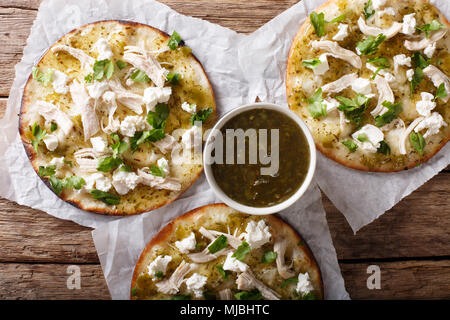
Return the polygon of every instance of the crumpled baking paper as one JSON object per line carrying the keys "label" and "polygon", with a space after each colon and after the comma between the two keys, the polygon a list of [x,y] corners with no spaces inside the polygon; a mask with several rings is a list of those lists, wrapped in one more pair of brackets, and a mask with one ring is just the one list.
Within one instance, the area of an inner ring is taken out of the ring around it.
{"label": "crumpled baking paper", "polygon": [[[60,218],[74,221],[82,225],[97,228],[92,234],[112,297],[116,299],[128,299],[131,277],[135,262],[145,245],[162,226],[180,214],[205,204],[220,202],[210,189],[203,175],[179,200],[157,210],[137,216],[125,217],[113,217],[101,216],[79,210],[57,198],[41,181],[32,168],[26,156],[18,135],[17,124],[22,91],[33,66],[49,46],[70,30],[84,24],[98,20],[115,19],[130,20],[148,24],[170,33],[176,29],[203,65],[214,87],[219,115],[224,113],[240,105],[254,101],[257,96],[250,93],[248,84],[237,62],[239,44],[247,37],[228,29],[197,19],[181,15],[162,4],[148,0],[119,0],[99,1],[91,0],[71,1],[43,0],[25,48],[23,59],[16,67],[16,77],[12,86],[5,116],[0,122],[3,134],[0,138],[0,196],[43,211]],[[324,282],[326,297],[330,299],[349,299],[348,293],[346,292],[327,224],[318,187],[313,182],[309,189],[295,205],[282,212],[281,216],[297,229],[310,246],[320,266]]]}
{"label": "crumpled baking paper", "polygon": [[[135,265],[142,251],[155,234],[167,223],[181,214],[203,205],[220,202],[210,189],[194,196],[178,200],[171,204],[152,213],[114,221],[103,225],[92,232],[94,241],[109,290],[113,299],[129,299],[130,295],[131,281]],[[326,299],[348,299],[349,295],[346,291],[337,260],[335,251],[326,221],[325,212],[321,203],[321,195],[317,186],[313,184],[299,201],[289,208],[279,213],[282,218],[296,229],[310,247],[320,267],[323,279]]]}
{"label": "crumpled baking paper", "polygon": [[[319,152],[315,177],[321,189],[333,203],[344,215],[355,233],[361,228],[373,221],[445,168],[450,164],[450,145],[448,144],[425,164],[411,170],[395,173],[373,173],[363,172],[347,168],[325,157]],[[239,48],[239,62],[250,86],[249,94],[258,96],[264,101],[276,103],[287,107],[285,88],[285,74],[287,58],[290,46],[299,28],[312,11],[322,4],[327,0],[304,0],[291,7],[247,37]],[[431,2],[449,19],[450,15],[450,2],[446,0],[432,0]]]}

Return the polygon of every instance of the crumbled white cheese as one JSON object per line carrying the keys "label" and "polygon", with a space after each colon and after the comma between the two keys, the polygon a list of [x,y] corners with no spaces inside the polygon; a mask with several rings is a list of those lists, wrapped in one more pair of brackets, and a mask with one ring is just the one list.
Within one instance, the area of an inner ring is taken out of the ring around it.
{"label": "crumbled white cheese", "polygon": [[86,86],[86,88],[90,97],[96,99],[100,98],[109,88],[109,86],[107,82],[106,81],[102,81],[100,82],[96,81],[91,84]]}
{"label": "crumbled white cheese", "polygon": [[235,272],[243,272],[247,271],[248,267],[248,265],[240,261],[233,257],[232,258],[233,252],[230,252],[227,256],[227,257],[223,265],[223,269]]}
{"label": "crumbled white cheese", "polygon": [[56,168],[57,169],[61,169],[64,165],[64,157],[56,157],[52,159],[49,163],[50,165],[54,165]]}
{"label": "crumbled white cheese", "polygon": [[107,141],[103,138],[99,136],[97,137],[90,138],[91,143],[94,151],[97,153],[103,153],[107,151],[108,149],[108,145]]}
{"label": "crumbled white cheese", "polygon": [[372,92],[371,83],[369,79],[363,78],[358,78],[352,82],[351,86],[353,91],[354,91],[363,95],[370,95]]}
{"label": "crumbled white cheese", "polygon": [[410,35],[414,34],[416,30],[415,31],[416,24],[415,13],[414,13],[403,16],[403,20],[402,33],[409,35]]}
{"label": "crumbled white cheese", "polygon": [[299,273],[298,277],[298,281],[296,289],[297,293],[303,295],[308,293],[315,289],[313,288],[311,281],[310,283],[310,278],[308,273],[303,273],[305,274]]}
{"label": "crumbled white cheese", "polygon": [[132,190],[136,187],[140,180],[139,176],[132,172],[121,171],[118,169],[114,172],[113,177],[113,181],[112,183],[117,192],[121,195],[125,195],[126,194],[131,190]]}
{"label": "crumbled white cheese", "polygon": [[162,272],[163,276],[166,272],[168,264],[172,261],[172,257],[167,255],[161,256],[163,255],[161,255],[151,262],[147,268],[148,269],[148,273],[152,278],[154,280],[160,279],[154,275],[158,272]]}
{"label": "crumbled white cheese", "polygon": [[394,70],[397,71],[399,66],[404,66],[411,67],[411,57],[406,57],[406,55],[404,54],[400,54],[393,57],[394,65]]}
{"label": "crumbled white cheese", "polygon": [[184,239],[180,241],[176,241],[175,244],[175,245],[179,250],[180,252],[185,254],[189,253],[190,250],[194,250],[196,247],[196,240],[195,235],[192,231],[190,235]]}
{"label": "crumbled white cheese", "polygon": [[101,38],[94,44],[93,48],[97,50],[98,54],[98,56],[96,60],[101,60],[110,59],[113,55],[113,53],[107,39],[103,38]]}
{"label": "crumbled white cheese", "polygon": [[329,112],[336,110],[340,104],[336,99],[331,98],[329,99],[324,99],[323,102],[325,104],[327,111],[327,113],[331,113]]}
{"label": "crumbled white cheese", "polygon": [[162,87],[164,88],[156,87],[149,87],[144,90],[144,94],[143,99],[144,103],[147,104],[152,110],[156,105],[158,103],[165,103],[169,100],[172,93],[172,88],[170,87]]}
{"label": "crumbled white cheese", "polygon": [[386,14],[388,15],[395,16],[396,14],[396,13],[395,9],[391,7],[388,7],[384,9],[376,12],[378,18],[379,18],[384,15]]}
{"label": "crumbled white cheese", "polygon": [[[370,152],[375,153],[380,146],[380,142],[384,140],[384,134],[379,128],[371,124],[367,124],[359,130],[352,134],[352,137],[355,142],[362,150]],[[357,138],[364,133],[367,137],[367,141],[362,142]]]}
{"label": "crumbled white cheese", "polygon": [[196,298],[201,298],[203,295],[203,287],[206,285],[208,278],[197,273],[194,273],[192,276],[185,280],[187,290],[195,295]]}
{"label": "crumbled white cheese", "polygon": [[43,141],[49,151],[54,151],[58,146],[58,139],[56,135],[52,134],[47,134],[46,136],[45,134]]}
{"label": "crumbled white cheese", "polygon": [[[378,75],[380,75],[384,77],[386,81],[391,82],[395,80],[394,76],[390,73],[382,69],[378,73]],[[366,63],[366,68],[374,72],[374,73],[376,72],[378,68],[375,66],[369,63]]]}
{"label": "crumbled white cheese", "polygon": [[84,187],[85,190],[89,191],[95,188],[102,191],[106,192],[110,190],[112,188],[111,181],[108,177],[105,176],[101,173],[94,173],[84,178],[86,182],[86,184]]}
{"label": "crumbled white cheese", "polygon": [[432,110],[436,107],[436,102],[433,101],[434,97],[433,95],[427,92],[421,92],[421,96],[422,100],[418,101],[416,104],[416,109],[419,114],[426,117],[430,115]]}
{"label": "crumbled white cheese", "polygon": [[62,72],[57,70],[53,70],[52,79],[52,84],[55,92],[61,94],[65,94],[67,93],[69,88],[68,89],[67,83],[69,79],[67,75]]}
{"label": "crumbled white cheese", "polygon": [[146,119],[140,116],[126,116],[122,121],[120,124],[120,133],[125,136],[128,137],[132,137],[135,135],[136,131],[142,131],[146,129],[147,125]]}
{"label": "crumbled white cheese", "polygon": [[196,111],[196,106],[197,108],[196,104],[190,104],[186,102],[183,102],[182,106],[181,107],[183,110],[189,113],[194,114]]}
{"label": "crumbled white cheese", "polygon": [[163,157],[157,160],[157,165],[163,172],[165,176],[168,176],[170,171],[169,163],[168,162],[166,158]]}
{"label": "crumbled white cheese", "polygon": [[269,228],[266,224],[264,220],[261,220],[257,223],[252,220],[247,225],[245,230],[246,232],[244,235],[245,240],[248,242],[252,249],[256,249],[260,247],[266,243],[269,242],[272,235],[269,231]]}
{"label": "crumbled white cheese", "polygon": [[411,82],[413,78],[414,72],[414,70],[413,69],[409,69],[406,71],[406,75],[409,82]]}
{"label": "crumbled white cheese", "polygon": [[320,55],[318,59],[320,60],[320,64],[316,66],[313,70],[314,74],[318,75],[322,75],[326,73],[329,69],[329,65],[327,59],[327,53],[323,53],[325,54]]}
{"label": "crumbled white cheese", "polygon": [[436,42],[432,42],[434,43],[428,45],[424,50],[424,54],[429,58],[431,59],[433,56],[436,49]]}
{"label": "crumbled white cheese", "polygon": [[342,41],[343,40],[347,37],[349,33],[348,32],[348,26],[349,25],[340,23],[338,26],[338,31],[335,36],[333,36],[332,40],[338,41]]}
{"label": "crumbled white cheese", "polygon": [[372,3],[372,5],[373,9],[377,10],[379,9],[386,4],[386,0],[373,0]]}
{"label": "crumbled white cheese", "polygon": [[447,125],[448,124],[444,121],[442,116],[437,112],[433,112],[430,116],[427,117],[417,125],[414,129],[415,132],[419,132],[425,129],[427,129],[427,130],[423,136],[425,138],[432,135],[439,133],[440,128]]}
{"label": "crumbled white cheese", "polygon": [[187,130],[183,133],[181,142],[186,149],[192,149],[190,148],[198,149],[202,144],[202,131],[200,127],[194,125],[194,126]]}

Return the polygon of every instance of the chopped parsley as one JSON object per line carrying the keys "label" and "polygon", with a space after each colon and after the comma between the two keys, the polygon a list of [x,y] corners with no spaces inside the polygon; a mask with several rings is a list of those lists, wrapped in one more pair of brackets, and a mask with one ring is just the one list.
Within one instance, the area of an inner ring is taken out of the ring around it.
{"label": "chopped parsley", "polygon": [[364,133],[360,133],[362,134],[359,134],[357,138],[360,142],[364,142],[368,141],[368,138],[366,134]]}
{"label": "chopped parsley", "polygon": [[342,141],[342,144],[348,148],[351,153],[355,152],[358,148],[357,144],[354,141],[350,140],[344,140],[346,141]]}
{"label": "chopped parsley", "polygon": [[325,32],[325,24],[324,13],[320,13],[312,12],[310,15],[310,19],[313,26],[318,37],[320,37],[324,36]]}
{"label": "chopped parsley", "polygon": [[38,152],[38,146],[45,136],[46,134],[46,129],[42,130],[40,126],[36,123],[35,122],[32,128],[32,134],[35,139],[32,139],[31,141],[35,152]]}
{"label": "chopped parsley", "polygon": [[222,277],[223,280],[228,280],[228,276],[232,274],[232,272],[228,270],[224,270],[223,267],[224,266],[219,265],[217,266],[216,267],[219,273]]}
{"label": "chopped parsley", "polygon": [[412,95],[417,87],[423,79],[424,78],[424,74],[422,69],[418,67],[416,68],[415,68],[414,72],[410,85],[410,94]]}
{"label": "chopped parsley", "polygon": [[161,168],[156,165],[153,165],[150,167],[150,171],[153,176],[158,176],[164,178],[165,176],[165,172]]}
{"label": "chopped parsley", "polygon": [[213,111],[212,108],[206,108],[208,109],[203,109],[198,111],[191,116],[190,121],[191,125],[195,125],[195,122],[200,122],[205,123],[208,118]]}
{"label": "chopped parsley", "polygon": [[53,75],[53,71],[51,70],[45,73],[40,72],[40,69],[36,67],[33,67],[32,72],[33,79],[34,79],[46,86],[52,81]]}
{"label": "chopped parsley", "polygon": [[161,271],[156,271],[154,275],[158,278],[160,279],[164,278],[164,273]]}
{"label": "chopped parsley", "polygon": [[264,263],[271,263],[276,260],[277,256],[277,253],[269,250],[265,251],[262,257],[261,261]]}
{"label": "chopped parsley", "polygon": [[150,78],[146,75],[146,73],[139,69],[137,69],[130,75],[130,79],[134,81],[135,82],[142,82],[146,83],[150,82]]}
{"label": "chopped parsley", "polygon": [[52,122],[50,126],[50,131],[52,132],[56,131],[58,127],[56,123],[54,122]]}
{"label": "chopped parsley", "polygon": [[171,50],[175,50],[179,45],[182,40],[181,41],[181,36],[175,31],[174,30],[168,42],[168,46]]}
{"label": "chopped parsley", "polygon": [[425,59],[425,57],[421,54],[416,52],[414,53],[413,53],[411,58],[412,58],[413,65],[416,69],[417,67],[423,69],[427,67],[431,62],[431,59]]}
{"label": "chopped parsley", "polygon": [[355,98],[351,99],[340,96],[335,97],[340,103],[337,110],[343,111],[346,118],[347,119],[354,123],[359,127],[364,119],[364,113],[370,100],[371,99],[359,93]]}
{"label": "chopped parsley", "polygon": [[46,167],[42,166],[39,166],[39,168],[38,172],[39,176],[44,177],[48,177],[54,175],[55,175],[56,171],[56,166],[54,165],[50,165]]}
{"label": "chopped parsley", "polygon": [[381,104],[388,109],[387,111],[382,114],[375,117],[375,123],[377,127],[381,127],[389,123],[397,117],[403,110],[402,104],[400,102],[395,104],[392,103],[388,101],[385,101]]}
{"label": "chopped parsley", "polygon": [[372,6],[372,0],[369,0],[364,7],[364,15],[366,20],[373,16],[375,13],[375,11]]}
{"label": "chopped parsley", "polygon": [[120,203],[120,197],[116,195],[105,192],[100,190],[95,189],[90,192],[90,193],[93,197],[95,199],[103,202],[108,205],[116,205]]}
{"label": "chopped parsley", "polygon": [[228,245],[228,239],[223,235],[221,235],[209,246],[208,247],[209,252],[213,254],[227,247]]}
{"label": "chopped parsley", "polygon": [[117,168],[117,167],[123,163],[123,161],[122,159],[111,156],[106,157],[101,159],[99,159],[97,169],[98,171],[107,172]]}
{"label": "chopped parsley", "polygon": [[308,109],[310,113],[313,118],[318,118],[322,116],[326,116],[327,115],[327,111],[326,106],[323,102],[322,93],[322,88],[319,88],[313,95],[312,97],[308,99]]}
{"label": "chopped parsley", "polygon": [[125,141],[121,141],[119,136],[117,133],[113,133],[112,132],[111,137],[115,143],[111,145],[111,149],[113,150],[113,157],[116,158],[117,158],[117,156],[124,153],[129,148],[129,144]]}
{"label": "chopped parsley", "polygon": [[121,60],[118,60],[116,63],[116,64],[119,69],[120,70],[121,70],[128,66],[128,63],[125,62]]}
{"label": "chopped parsley", "polygon": [[430,23],[422,25],[421,27],[416,27],[416,31],[417,30],[425,32],[426,36],[426,38],[429,38],[429,35],[431,31],[436,31],[440,30],[444,28],[444,25],[439,22],[439,21],[435,19],[430,22]]}
{"label": "chopped parsley", "polygon": [[297,277],[293,277],[288,279],[287,279],[281,283],[281,288],[283,289],[287,287],[289,285],[293,283],[298,283],[298,279]]}
{"label": "chopped parsley", "polygon": [[54,191],[59,195],[62,193],[63,189],[73,189],[73,188],[78,190],[82,188],[86,183],[84,179],[80,177],[74,176],[69,177],[62,179],[58,179],[56,176],[52,175],[49,179],[51,185]]}
{"label": "chopped parsley", "polygon": [[390,67],[389,61],[387,58],[383,57],[374,57],[376,58],[371,58],[367,60],[367,63],[374,65],[377,68],[373,75],[370,79],[371,80],[375,79],[376,75],[383,69],[391,68]]}
{"label": "chopped parsley", "polygon": [[171,83],[171,84],[176,85],[178,84],[181,78],[181,75],[178,73],[168,73],[166,77],[166,80]]}
{"label": "chopped parsley", "polygon": [[321,64],[321,61],[317,58],[313,58],[311,59],[303,60],[302,63],[303,66],[308,67],[306,68],[314,69]]}
{"label": "chopped parsley", "polygon": [[384,41],[386,40],[386,36],[382,34],[380,34],[375,37],[371,36],[369,36],[363,41],[357,43],[356,47],[362,55],[370,55],[376,53],[378,50],[379,45]]}
{"label": "chopped parsley", "polygon": [[114,70],[114,64],[112,61],[108,59],[103,59],[105,60],[95,61],[93,68],[93,79],[100,81],[104,78],[109,79],[112,77]]}
{"label": "chopped parsley", "polygon": [[445,87],[444,83],[442,83],[438,86],[435,97],[433,101],[435,101],[439,98],[444,98],[448,96],[448,94]]}
{"label": "chopped parsley", "polygon": [[258,289],[254,289],[250,291],[241,291],[235,294],[235,298],[238,300],[261,300],[263,299],[262,295]]}
{"label": "chopped parsley", "polygon": [[419,133],[415,133],[414,131],[410,133],[409,138],[411,144],[416,151],[421,155],[423,155],[426,144],[426,142],[423,136],[418,132]]}
{"label": "chopped parsley", "polygon": [[386,141],[384,141],[384,140],[380,142],[380,146],[377,150],[377,154],[378,153],[386,155],[389,155],[391,152],[391,150],[389,146]]}
{"label": "chopped parsley", "polygon": [[240,244],[234,253],[233,253],[232,257],[233,257],[240,261],[243,261],[248,253],[250,253],[251,249],[250,245],[245,241],[242,241],[241,246]]}

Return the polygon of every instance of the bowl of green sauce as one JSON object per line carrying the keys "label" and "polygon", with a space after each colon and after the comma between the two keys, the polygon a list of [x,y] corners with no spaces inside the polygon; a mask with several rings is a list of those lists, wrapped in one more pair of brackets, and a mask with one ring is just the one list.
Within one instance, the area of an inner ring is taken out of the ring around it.
{"label": "bowl of green sauce", "polygon": [[219,198],[231,207],[242,212],[259,215],[276,213],[288,207],[301,198],[308,187],[314,175],[316,164],[316,151],[313,138],[304,122],[295,114],[288,109],[274,104],[264,103],[253,103],[234,109],[223,116],[209,133],[206,140],[203,161],[207,180],[211,187]]}

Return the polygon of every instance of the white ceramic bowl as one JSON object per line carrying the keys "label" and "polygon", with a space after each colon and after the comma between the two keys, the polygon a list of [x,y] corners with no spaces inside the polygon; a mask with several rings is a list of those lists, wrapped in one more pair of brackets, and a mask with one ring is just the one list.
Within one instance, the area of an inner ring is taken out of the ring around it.
{"label": "white ceramic bowl", "polygon": [[[316,163],[316,150],[313,138],[305,123],[294,113],[288,109],[274,104],[266,103],[252,103],[234,109],[224,115],[215,125],[206,139],[205,148],[203,156],[203,161],[206,178],[210,186],[218,197],[229,206],[241,212],[256,215],[263,215],[275,213],[287,208],[300,199],[311,183],[315,171]],[[213,131],[221,129],[226,122],[240,113],[255,109],[266,109],[279,111],[287,116],[297,123],[303,132],[308,142],[310,153],[310,165],[305,179],[299,189],[290,197],[281,203],[267,207],[253,207],[242,204],[232,199],[222,191],[216,182],[212,170],[210,162],[211,149],[213,145]]]}

